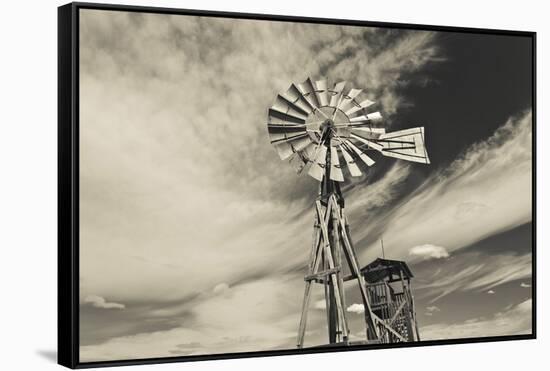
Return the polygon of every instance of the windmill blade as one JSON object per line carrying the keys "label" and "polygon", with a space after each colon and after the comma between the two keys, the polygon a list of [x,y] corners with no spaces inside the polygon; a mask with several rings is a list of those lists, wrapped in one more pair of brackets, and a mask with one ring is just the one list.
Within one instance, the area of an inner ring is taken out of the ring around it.
{"label": "windmill blade", "polygon": [[315,93],[320,107],[322,107],[327,106],[329,102],[328,91],[328,82],[325,78],[324,80],[320,80],[315,82]]}
{"label": "windmill blade", "polygon": [[296,85],[302,95],[307,101],[314,110],[318,108],[319,106],[315,92],[315,87],[312,82],[310,78],[308,78],[302,83],[300,83]]}
{"label": "windmill blade", "polygon": [[313,108],[313,111],[318,113],[326,119],[328,119],[327,115],[323,111],[319,109],[320,103],[316,95],[316,87],[314,82],[309,78],[302,83],[296,85],[298,89],[299,89],[303,96]]}
{"label": "windmill blade", "polygon": [[356,102],[355,104],[355,100],[352,100],[353,107],[352,107],[345,111],[346,116],[350,116],[358,111],[366,108],[376,103],[368,99],[366,99],[361,102],[357,104]]}
{"label": "windmill blade", "polygon": [[371,124],[372,122],[381,120],[383,118],[380,112],[374,112],[366,115],[358,116],[350,119],[351,124]]}
{"label": "windmill blade", "polygon": [[296,107],[300,109],[307,114],[311,113],[315,107],[311,105],[308,101],[302,94],[295,84],[292,84],[288,90],[284,93],[282,95],[283,98],[290,102]]}
{"label": "windmill blade", "polygon": [[284,111],[286,110],[281,110],[275,107],[271,107],[268,112],[268,116],[271,117],[277,118],[285,122],[296,124],[305,124],[305,117],[307,116],[299,115],[295,115],[292,113]]}
{"label": "windmill blade", "polygon": [[268,124],[268,133],[270,140],[271,144],[277,144],[294,140],[305,137],[309,137],[305,126],[278,125]]}
{"label": "windmill blade", "polygon": [[269,134],[271,144],[276,144],[288,142],[298,139],[306,137],[309,137],[309,134],[306,132],[302,133],[275,133]]}
{"label": "windmill blade", "polygon": [[352,133],[351,132],[350,137],[359,141],[363,143],[368,145],[371,148],[381,151],[383,150],[383,146],[380,144],[376,142],[374,142],[374,137],[373,139],[367,138],[365,138],[359,135]]}
{"label": "windmill blade", "polygon": [[289,162],[298,174],[302,173],[302,172],[308,165],[312,164],[314,157],[316,153],[316,149],[319,144],[312,142],[300,151],[298,151],[294,154],[293,154],[289,160]]}
{"label": "windmill blade", "polygon": [[[297,126],[301,126],[305,124],[306,123],[302,120],[298,120],[291,118],[290,118],[286,115],[279,112],[273,111],[268,111],[268,125],[278,125]],[[275,112],[274,114],[272,113]]]}
{"label": "windmill blade", "polygon": [[310,169],[309,170],[308,174],[319,181],[322,181],[323,177],[325,173],[326,162],[327,148],[324,144],[320,144],[317,149],[317,153]]}
{"label": "windmill blade", "polygon": [[285,160],[294,154],[295,152],[289,144],[283,143],[279,145],[274,146],[281,160]]}
{"label": "windmill blade", "polygon": [[377,137],[386,133],[385,129],[383,128],[362,127],[361,127],[351,127],[352,132],[356,131],[360,133],[366,133],[374,136]]}
{"label": "windmill blade", "polygon": [[268,131],[270,134],[283,133],[295,133],[304,132],[308,129],[306,125],[296,125],[288,124],[290,125],[280,124],[274,124],[268,123],[267,128],[268,126]]}
{"label": "windmill blade", "polygon": [[339,145],[340,151],[341,151],[346,162],[349,170],[352,176],[354,177],[361,176],[362,174],[359,168],[355,162],[355,161],[349,152],[347,152],[343,145]]}
{"label": "windmill blade", "polygon": [[343,111],[346,111],[351,103],[353,99],[355,99],[362,91],[362,89],[351,89],[347,94],[343,94],[337,108]]}
{"label": "windmill blade", "polygon": [[284,113],[288,115],[306,120],[308,113],[301,108],[295,105],[287,99],[281,95],[277,95],[274,103],[271,108]]}
{"label": "windmill blade", "polygon": [[289,161],[289,163],[296,172],[297,174],[301,174],[308,163],[302,159],[300,155],[300,152],[296,152],[298,153],[293,154],[288,161]]}
{"label": "windmill blade", "polygon": [[353,144],[352,142],[348,140],[344,140],[344,143],[354,151],[367,166],[371,166],[376,162],[373,160],[362,151]]}
{"label": "windmill blade", "polygon": [[320,125],[326,120],[320,120],[316,121],[311,121],[306,123],[305,126],[305,130],[310,131],[320,131],[319,129]]}
{"label": "windmill blade", "polygon": [[317,154],[317,150],[320,144],[313,142],[312,143],[301,151],[300,150],[300,154],[303,159],[306,163],[306,164],[312,165]]}
{"label": "windmill blade", "polygon": [[377,111],[377,112],[370,113],[366,115],[366,116],[369,121],[373,121],[382,120],[383,117],[382,117],[381,113]]}
{"label": "windmill blade", "polygon": [[430,162],[425,146],[424,133],[424,127],[418,127],[384,134],[375,140],[377,143],[383,147],[381,153],[385,156],[392,157],[409,161],[429,164]]}
{"label": "windmill blade", "polygon": [[308,146],[313,143],[309,135],[304,137],[295,139],[288,142],[287,143],[291,144],[295,151],[297,152],[302,150]]}
{"label": "windmill blade", "polygon": [[330,179],[335,180],[333,181],[343,182],[344,180],[343,174],[339,160],[339,159],[336,147],[331,145],[330,148],[330,160],[331,158],[330,165]]}
{"label": "windmill blade", "polygon": [[312,143],[311,139],[307,136],[305,137],[299,138],[292,140],[275,144],[275,147],[278,153],[282,160],[284,160],[288,158],[294,154],[302,150],[308,146]]}
{"label": "windmill blade", "polygon": [[345,87],[347,81],[343,81],[338,83],[332,88],[334,89],[329,90],[329,94],[332,94],[330,98],[329,106],[333,107],[337,107],[342,95],[342,93]]}
{"label": "windmill blade", "polygon": [[288,158],[293,154],[303,149],[312,143],[311,138],[307,135],[299,135],[281,140],[277,142],[272,142],[274,145],[281,159],[284,160]]}

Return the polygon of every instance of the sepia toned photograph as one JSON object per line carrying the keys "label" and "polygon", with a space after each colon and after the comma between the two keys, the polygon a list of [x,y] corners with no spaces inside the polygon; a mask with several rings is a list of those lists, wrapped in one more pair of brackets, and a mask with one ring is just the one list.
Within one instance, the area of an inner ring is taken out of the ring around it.
{"label": "sepia toned photograph", "polygon": [[78,361],[86,363],[263,352],[362,349],[469,341],[532,338],[534,334],[534,181],[534,38],[527,33],[499,32],[376,24],[354,24],[284,19],[265,19],[113,9],[82,8],[78,10],[78,308]]}

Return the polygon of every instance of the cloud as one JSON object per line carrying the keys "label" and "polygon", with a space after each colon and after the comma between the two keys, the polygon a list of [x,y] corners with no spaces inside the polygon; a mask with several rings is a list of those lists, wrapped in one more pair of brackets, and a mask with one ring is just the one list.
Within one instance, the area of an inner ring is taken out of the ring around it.
{"label": "cloud", "polygon": [[492,295],[496,293],[494,290],[489,290],[488,289],[487,294]]}
{"label": "cloud", "polygon": [[462,322],[454,323],[439,323],[421,327],[420,334],[422,340],[457,339],[475,337],[500,336],[509,335],[530,334],[532,330],[532,300],[530,299],[508,308],[491,316],[474,318]]}
{"label": "cloud", "polygon": [[[365,227],[356,227],[354,237],[359,240],[364,239],[374,231],[384,236],[384,243],[394,256],[403,257],[407,255],[410,246],[421,245],[430,240],[435,246],[444,246],[449,254],[494,234],[505,231],[530,221],[532,217],[532,186],[531,182],[532,170],[531,153],[532,113],[528,111],[510,118],[487,139],[472,145],[446,169],[437,172],[424,181],[421,186],[398,204],[386,215],[378,218]],[[369,245],[360,252],[361,261],[370,261],[377,256],[379,249],[377,242]],[[354,190],[353,200],[361,199],[363,191],[359,187]],[[352,225],[362,223],[362,214],[349,221]],[[413,261],[423,259],[419,255]]]}
{"label": "cloud", "polygon": [[[299,319],[301,300],[296,300],[294,277],[276,277],[257,280],[232,287],[225,295],[206,295],[188,303],[187,307],[191,314],[177,318],[180,322],[179,326],[170,329],[140,333],[127,336],[117,336],[98,344],[81,346],[81,361],[159,357],[164,357],[176,354],[203,354],[295,348],[296,331]],[[326,318],[323,312],[316,316],[314,312],[309,313],[311,328],[317,328],[316,321]]]}
{"label": "cloud", "polygon": [[[532,273],[532,257],[530,253],[525,255],[511,255],[489,256],[485,258],[488,261],[484,264],[485,268],[481,271],[485,274],[479,275],[474,275],[470,281],[465,287],[468,289],[489,289],[505,283],[524,278],[530,277]],[[504,266],[499,264],[508,264],[508,266]],[[493,258],[494,262],[489,261]]]}
{"label": "cloud", "polygon": [[354,303],[346,308],[347,312],[349,312],[359,314],[364,313],[364,305],[362,304]]}
{"label": "cloud", "polygon": [[124,309],[126,305],[122,304],[113,302],[108,302],[102,297],[95,295],[88,295],[84,300],[85,303],[91,305],[96,308],[111,309]]}
{"label": "cloud", "polygon": [[350,199],[349,205],[353,212],[357,212],[363,215],[374,209],[378,209],[385,206],[399,194],[399,188],[411,173],[411,167],[406,162],[394,162],[394,163],[384,175],[379,180],[366,184],[359,182],[358,188],[365,190],[360,193],[360,198],[353,197],[359,192],[352,192],[348,198],[347,196],[350,192],[346,192],[346,199]]}
{"label": "cloud", "polygon": [[[348,77],[347,68],[354,67],[354,76],[372,76],[371,81],[350,81],[350,85],[368,83],[369,91],[387,103],[399,98],[395,81],[408,82],[407,74],[420,69],[437,54],[433,33],[400,31],[389,38],[384,30],[333,26],[173,16],[156,14],[139,15],[122,12],[109,13],[87,10],[81,16],[81,226],[82,293],[103,292],[120,300],[175,300],[193,292],[208,290],[220,282],[232,283],[261,272],[267,275],[290,269],[306,261],[310,235],[295,232],[311,228],[311,215],[304,215],[315,195],[316,182],[306,176],[298,177],[288,165],[281,162],[268,142],[265,125],[265,110],[272,102],[277,92],[285,90],[290,82],[323,75],[328,71],[333,79]],[[384,197],[367,202],[384,203]],[[396,167],[404,175],[407,168]],[[365,56],[374,63],[365,63]]]}
{"label": "cloud", "polygon": [[[373,87],[372,95],[381,102],[385,114],[392,114],[399,108],[411,103],[403,100],[395,91],[399,88],[414,82],[407,79],[407,73],[416,72],[431,63],[440,62],[444,60],[435,41],[436,33],[432,32],[410,32],[402,34],[402,37],[395,37],[395,34],[387,33],[370,32],[364,35],[360,33],[347,39],[346,46],[351,55],[339,61],[331,70],[331,74],[346,79],[355,76],[357,86]],[[425,83],[426,79],[424,79],[415,83]],[[383,45],[382,49],[378,45]]]}
{"label": "cloud", "polygon": [[434,271],[428,267],[421,279],[416,279],[415,286],[419,297],[430,297],[429,302],[433,303],[452,293],[470,291],[485,292],[505,283],[530,277],[532,273],[532,254],[518,255],[513,254],[487,255],[474,251],[461,254],[446,260],[440,264],[440,269]]}
{"label": "cloud", "polygon": [[[82,329],[107,328],[114,323],[125,322],[114,331],[95,333],[91,341],[83,331],[82,360],[117,359],[294,347],[306,266],[312,226],[311,208],[317,183],[308,176],[298,177],[289,165],[281,162],[268,140],[265,126],[266,112],[276,94],[308,76],[348,80],[351,85],[367,88],[377,102],[377,109],[390,115],[406,103],[399,93],[400,87],[416,83],[413,74],[440,58],[434,33],[400,30],[390,33],[383,29],[167,15],[85,10],[80,16],[80,112],[81,116],[80,169],[80,290],[82,298],[98,293],[125,304],[135,312],[123,318],[115,318],[115,311],[107,311],[111,316],[86,315]],[[358,206],[364,210],[385,206],[397,196],[399,187],[411,172],[408,166],[396,164],[386,177],[372,183],[373,193]],[[327,334],[315,330],[325,318],[321,311],[311,314],[308,338],[313,343]],[[201,345],[182,348],[176,345],[193,342]],[[137,321],[148,325],[137,328],[128,323]]]}
{"label": "cloud", "polygon": [[214,294],[221,294],[226,293],[229,289],[229,285],[226,283],[221,283],[217,285],[212,290]]}
{"label": "cloud", "polygon": [[532,285],[527,283],[521,282],[520,285],[520,287],[525,288],[530,288],[531,286]]}
{"label": "cloud", "polygon": [[443,247],[430,244],[426,244],[413,247],[409,250],[409,256],[419,257],[425,260],[428,259],[438,259],[445,258],[449,257],[449,254],[445,248]]}
{"label": "cloud", "polygon": [[426,308],[426,312],[424,314],[428,316],[433,316],[434,313],[442,311],[441,310],[439,307],[435,306],[427,306]]}

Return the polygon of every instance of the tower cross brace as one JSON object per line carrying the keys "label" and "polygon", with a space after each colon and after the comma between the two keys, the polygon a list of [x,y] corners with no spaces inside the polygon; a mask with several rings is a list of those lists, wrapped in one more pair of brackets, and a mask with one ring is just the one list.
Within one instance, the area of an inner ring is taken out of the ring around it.
{"label": "tower cross brace", "polygon": [[313,242],[310,257],[308,272],[304,279],[306,284],[297,341],[298,348],[303,348],[309,306],[313,284],[322,284],[324,288],[329,340],[331,344],[338,343],[349,344],[349,324],[346,312],[346,301],[344,289],[344,261],[352,274],[345,280],[356,279],[364,307],[367,341],[372,342],[379,342],[379,333],[375,321],[376,315],[372,312],[367,293],[365,283],[360,271],[360,266],[352,244],[344,206],[344,200],[338,183],[330,179],[328,175],[330,163],[326,167],[326,174],[319,187],[319,195],[315,203]]}

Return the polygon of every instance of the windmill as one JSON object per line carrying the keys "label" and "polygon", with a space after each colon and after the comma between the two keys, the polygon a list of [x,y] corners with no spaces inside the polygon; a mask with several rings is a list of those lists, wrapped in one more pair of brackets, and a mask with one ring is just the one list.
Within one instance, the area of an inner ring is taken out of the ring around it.
{"label": "windmill", "polygon": [[[329,344],[350,345],[349,336],[350,332],[346,309],[346,299],[344,291],[344,282],[356,280],[362,298],[366,331],[367,343],[388,342],[397,338],[397,332],[371,306],[372,299],[359,265],[350,234],[340,185],[344,180],[344,168],[353,177],[361,177],[360,165],[369,167],[376,163],[367,153],[374,150],[385,156],[421,163],[430,164],[424,144],[424,127],[388,132],[381,126],[382,115],[369,109],[374,104],[362,89],[346,89],[346,81],[330,85],[327,79],[316,81],[309,78],[301,83],[292,84],[287,91],[278,95],[268,113],[268,131],[270,139],[281,159],[289,161],[299,174],[305,172],[319,181],[318,195],[314,207],[314,234],[307,275],[304,279],[306,283],[297,340],[297,347],[303,348],[309,306],[313,283],[324,285]],[[349,274],[345,275],[344,262],[348,266]]]}

